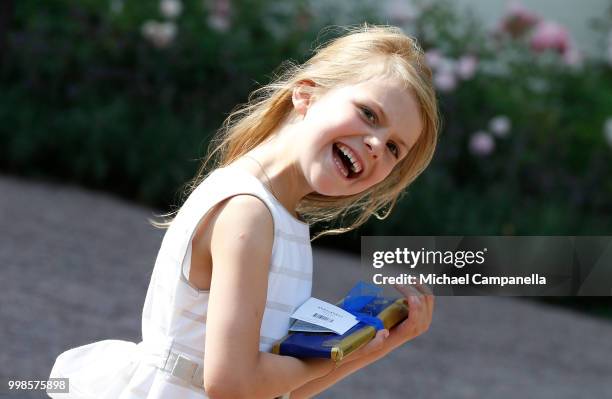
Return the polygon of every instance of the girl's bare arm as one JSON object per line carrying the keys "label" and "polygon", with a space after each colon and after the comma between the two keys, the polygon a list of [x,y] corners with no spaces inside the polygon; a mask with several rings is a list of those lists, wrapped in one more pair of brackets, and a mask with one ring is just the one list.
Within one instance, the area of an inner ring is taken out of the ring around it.
{"label": "girl's bare arm", "polygon": [[320,359],[304,361],[290,357],[259,352],[260,327],[266,302],[269,266],[273,240],[273,221],[268,209],[260,200],[252,196],[241,195],[232,198],[221,205],[211,219],[210,249],[213,263],[206,328],[204,368],[204,384],[208,396],[212,398],[272,398],[294,390],[315,379],[325,376],[333,369],[333,363],[329,360]]}
{"label": "girl's bare arm", "polygon": [[267,284],[273,237],[273,221],[268,209],[259,199],[249,196],[237,196],[224,203],[211,219],[212,233],[210,240],[210,248],[213,260],[213,269],[208,307],[204,369],[204,381],[207,394],[212,398],[272,398],[291,391],[291,399],[313,396],[352,373],[376,361],[403,344],[426,331],[431,321],[434,299],[429,293],[411,288],[397,287],[409,303],[410,317],[391,331],[381,330],[371,342],[348,358],[337,369],[331,360],[321,359],[302,360],[259,351],[259,334],[267,293]]}

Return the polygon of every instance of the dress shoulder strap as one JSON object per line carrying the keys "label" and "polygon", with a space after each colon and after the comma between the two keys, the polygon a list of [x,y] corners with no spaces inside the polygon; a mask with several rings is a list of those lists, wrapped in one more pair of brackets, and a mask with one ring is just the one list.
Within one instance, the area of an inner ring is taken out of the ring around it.
{"label": "dress shoulder strap", "polygon": [[[268,208],[272,214],[275,231],[279,220],[279,204],[256,177],[243,170],[236,168],[227,167],[215,170],[191,193],[171,224],[163,240],[158,257],[170,258],[177,265],[180,272],[179,278],[187,283],[191,264],[190,257],[191,242],[196,228],[199,223],[208,213],[212,209],[221,202],[236,195],[252,195],[260,199]],[[273,249],[276,245],[276,235],[275,233]]]}

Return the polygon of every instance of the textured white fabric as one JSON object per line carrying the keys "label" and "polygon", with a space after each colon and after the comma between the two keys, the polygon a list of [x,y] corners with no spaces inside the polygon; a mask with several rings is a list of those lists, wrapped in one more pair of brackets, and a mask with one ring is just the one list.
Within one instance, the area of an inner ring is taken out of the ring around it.
{"label": "textured white fabric", "polygon": [[200,371],[203,364],[208,292],[199,290],[190,284],[187,279],[191,262],[191,240],[199,221],[217,204],[227,198],[241,194],[254,195],[263,201],[271,211],[274,224],[274,238],[268,282],[267,300],[261,327],[260,351],[269,351],[273,343],[288,333],[289,315],[311,295],[312,279],[312,258],[308,225],[299,221],[285,209],[257,178],[235,167],[217,169],[201,183],[188,198],[165,235],[157,258],[144,304],[142,319],[142,342],[138,344],[126,341],[106,340],[68,350],[58,357],[52,370],[51,377],[69,377],[70,394],[49,394],[54,398],[130,399],[134,398],[165,399],[201,399],[207,397],[202,387],[171,375],[165,368],[169,352],[173,352],[198,364]]}

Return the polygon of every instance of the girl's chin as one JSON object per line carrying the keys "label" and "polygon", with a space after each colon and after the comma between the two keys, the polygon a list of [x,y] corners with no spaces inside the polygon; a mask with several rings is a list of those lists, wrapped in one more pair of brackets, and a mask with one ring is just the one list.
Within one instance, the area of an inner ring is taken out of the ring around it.
{"label": "girl's chin", "polygon": [[337,180],[329,178],[329,176],[324,176],[319,178],[318,178],[313,181],[312,187],[315,192],[321,195],[328,196],[339,196],[346,195],[344,193]]}
{"label": "girl's chin", "polygon": [[337,178],[330,178],[327,175],[326,178],[317,179],[313,184],[313,188],[315,192],[321,195],[332,197],[347,196],[357,194],[364,190],[357,191],[355,186],[348,187],[340,183]]}

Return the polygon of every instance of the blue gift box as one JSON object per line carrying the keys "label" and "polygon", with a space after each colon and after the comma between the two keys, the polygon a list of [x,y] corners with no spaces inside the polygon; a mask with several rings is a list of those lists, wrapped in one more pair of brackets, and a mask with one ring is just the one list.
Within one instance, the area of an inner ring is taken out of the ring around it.
{"label": "blue gift box", "polygon": [[301,358],[326,358],[339,361],[368,342],[375,336],[378,329],[384,328],[389,329],[408,317],[408,308],[403,298],[397,299],[380,296],[381,288],[360,282],[337,305],[355,315],[360,322],[341,335],[331,332],[294,332],[290,333],[275,344],[272,349],[273,353]]}

